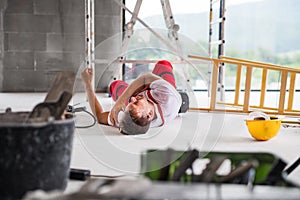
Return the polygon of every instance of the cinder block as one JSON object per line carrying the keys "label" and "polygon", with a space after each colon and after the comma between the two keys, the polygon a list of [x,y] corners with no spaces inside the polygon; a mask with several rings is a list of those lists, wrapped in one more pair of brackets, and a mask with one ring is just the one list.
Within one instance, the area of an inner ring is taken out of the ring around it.
{"label": "cinder block", "polygon": [[0,92],[4,91],[3,90],[3,62],[1,59],[0,64]]}
{"label": "cinder block", "polygon": [[38,70],[53,71],[63,71],[63,70],[76,72],[83,61],[83,56],[82,54],[70,52],[68,53],[63,52],[57,53],[51,52],[53,53],[45,52],[36,52],[36,58],[35,63],[36,61],[36,67]]}
{"label": "cinder block", "polygon": [[63,45],[64,41],[63,34],[59,34],[55,33],[55,34],[50,33],[48,34],[47,35],[47,51],[56,52],[60,52],[64,50],[64,43]]}
{"label": "cinder block", "polygon": [[3,20],[4,16],[3,18],[3,13],[0,8],[0,32],[4,31],[3,30],[4,24]]}
{"label": "cinder block", "polygon": [[108,91],[108,87],[109,83],[113,80],[113,72],[112,70],[108,70],[106,69],[107,65],[105,64],[97,64],[95,67],[96,70],[95,77],[96,90],[99,92],[104,92]]}
{"label": "cinder block", "polygon": [[46,34],[38,33],[6,33],[5,36],[5,50],[12,51],[45,51],[46,49]]}
{"label": "cinder block", "polygon": [[72,16],[64,16],[63,19],[62,26],[63,30],[60,32],[65,33],[70,33],[75,34],[73,33],[82,34],[84,35],[85,31],[85,18],[81,15],[74,15]]}
{"label": "cinder block", "polygon": [[22,70],[16,70],[4,69],[3,72],[4,76],[3,85],[3,91],[6,92],[32,92],[47,91],[48,85],[49,85],[49,81],[47,75],[44,71]]}
{"label": "cinder block", "polygon": [[63,12],[63,15],[77,15],[84,16],[85,10],[85,1],[83,0],[62,0],[64,1],[60,1],[60,9],[62,14]]}
{"label": "cinder block", "polygon": [[96,47],[101,44],[101,42],[105,40],[106,39],[108,38],[101,34],[96,34],[95,37],[95,45]]}
{"label": "cinder block", "polygon": [[6,7],[5,13],[15,13],[19,14],[24,13],[33,13],[33,0],[7,0],[7,9]]}
{"label": "cinder block", "polygon": [[120,16],[121,11],[121,7],[114,1],[108,0],[95,0],[95,15],[110,15],[108,16],[115,15]]}
{"label": "cinder block", "polygon": [[83,16],[76,15],[72,16],[66,15],[60,17],[59,15],[54,15],[52,16],[53,20],[51,26],[51,31],[47,31],[50,33],[63,34],[67,33],[68,34],[84,34],[85,32],[85,20]]}
{"label": "cinder block", "polygon": [[4,52],[4,59],[3,61],[5,70],[6,69],[11,69],[9,70],[16,69],[14,70],[23,69],[29,69],[33,70],[34,68],[34,56],[33,52]]}
{"label": "cinder block", "polygon": [[7,8],[5,9],[5,13],[13,13],[17,14],[28,13],[33,13],[33,0],[8,0],[7,3]]}
{"label": "cinder block", "polygon": [[84,66],[85,59],[84,52],[73,52],[71,53],[64,53],[66,54],[65,56],[67,60],[68,60],[70,64],[71,63],[70,65],[66,65],[67,69],[71,70],[72,71],[81,73],[79,72],[83,71],[80,68],[80,66]]}
{"label": "cinder block", "polygon": [[3,46],[4,48],[4,37],[5,33],[4,35],[3,31],[0,31],[0,58],[1,56],[0,60],[2,57],[3,52],[4,54],[3,48],[4,50]]}
{"label": "cinder block", "polygon": [[67,51],[80,52],[84,52],[85,46],[85,37],[86,36],[82,35],[65,34],[64,41],[64,50]]}
{"label": "cinder block", "polygon": [[66,60],[63,52],[55,52],[57,53],[51,52],[52,53],[46,52],[36,52],[35,57],[36,66],[38,70],[42,70],[47,71],[51,70],[54,71],[63,70],[64,68],[64,66],[68,65],[68,61]]}
{"label": "cinder block", "polygon": [[37,32],[39,33],[56,32],[60,31],[60,24],[56,22],[62,20],[58,17],[60,16],[52,15],[42,15],[22,14],[11,14],[7,15],[4,15],[4,30],[7,32]]}
{"label": "cinder block", "polygon": [[47,37],[47,51],[68,51],[79,52],[83,52],[85,47],[85,37],[84,35],[76,34],[48,34]]}
{"label": "cinder block", "polygon": [[3,11],[5,10],[7,6],[7,1],[9,0],[0,0],[0,10]]}
{"label": "cinder block", "polygon": [[101,42],[97,43],[95,50],[95,55],[97,59],[114,59],[120,55],[121,53],[121,35],[117,35],[117,36],[106,38],[102,36],[102,38],[100,35],[100,39],[97,35],[96,40]]}
{"label": "cinder block", "polygon": [[106,36],[109,37],[117,34],[121,34],[122,30],[120,18],[119,16],[103,16],[97,15],[99,16],[95,16],[95,33],[97,34],[101,33],[101,34]]}
{"label": "cinder block", "polygon": [[59,6],[59,0],[34,0],[33,5],[34,3],[34,14],[44,15],[55,14],[59,14],[60,10],[59,9],[60,4]]}

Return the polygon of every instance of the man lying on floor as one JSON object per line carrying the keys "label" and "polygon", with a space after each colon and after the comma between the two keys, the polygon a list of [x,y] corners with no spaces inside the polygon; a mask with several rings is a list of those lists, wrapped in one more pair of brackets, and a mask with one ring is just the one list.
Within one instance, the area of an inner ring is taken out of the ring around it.
{"label": "man lying on floor", "polygon": [[147,132],[150,127],[157,127],[165,124],[174,119],[177,115],[182,103],[182,98],[176,89],[176,85],[172,66],[167,60],[163,60],[156,63],[152,73],[143,73],[129,85],[125,81],[117,80],[111,83],[109,89],[111,95],[114,101],[117,101],[110,112],[105,112],[96,97],[92,85],[93,69],[87,68],[82,72],[81,77],[82,77],[90,106],[93,113],[96,116],[98,123],[119,127],[121,133],[130,135],[143,134]]}

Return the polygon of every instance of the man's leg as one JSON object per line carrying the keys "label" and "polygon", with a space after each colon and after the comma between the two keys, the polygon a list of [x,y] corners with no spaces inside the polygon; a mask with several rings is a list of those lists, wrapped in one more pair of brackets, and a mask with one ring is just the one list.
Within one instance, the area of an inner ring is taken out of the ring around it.
{"label": "man's leg", "polygon": [[[171,63],[165,60],[160,60],[162,61],[157,62],[152,72],[153,73],[161,77],[165,80],[167,81],[176,88],[176,84],[172,66]],[[180,108],[179,113],[186,113],[189,107],[189,98],[186,92],[180,92],[179,93],[181,96],[182,100],[182,104]]]}
{"label": "man's leg", "polygon": [[152,72],[153,73],[161,77],[172,85],[176,88],[176,84],[172,66],[171,63],[165,60],[160,60],[162,61],[157,62]]}
{"label": "man's leg", "polygon": [[121,80],[117,80],[113,81],[110,85],[109,90],[110,94],[112,97],[115,102],[122,94],[128,86],[128,83],[125,82]]}
{"label": "man's leg", "polygon": [[[173,68],[171,64],[171,63],[165,60],[160,60],[162,61],[157,62],[152,72],[153,73],[161,77],[165,80],[167,81],[176,88],[175,77],[174,79]],[[109,92],[115,102],[122,94],[128,86],[128,83],[125,82],[120,80],[114,80],[110,85]]]}

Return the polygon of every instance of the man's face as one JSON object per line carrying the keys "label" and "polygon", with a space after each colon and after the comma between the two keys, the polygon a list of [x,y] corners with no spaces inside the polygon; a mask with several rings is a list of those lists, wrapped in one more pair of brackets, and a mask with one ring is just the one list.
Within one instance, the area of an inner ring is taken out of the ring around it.
{"label": "man's face", "polygon": [[154,107],[151,102],[150,102],[142,95],[138,95],[135,97],[131,97],[130,102],[127,106],[126,109],[132,110],[131,111],[136,118],[140,118],[144,116],[145,117],[146,115],[148,119],[151,120],[153,119],[154,115]]}

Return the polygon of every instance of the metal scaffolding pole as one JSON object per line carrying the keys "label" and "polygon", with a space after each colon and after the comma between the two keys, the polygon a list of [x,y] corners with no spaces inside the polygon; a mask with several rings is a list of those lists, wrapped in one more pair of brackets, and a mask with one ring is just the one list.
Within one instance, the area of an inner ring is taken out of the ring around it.
{"label": "metal scaffolding pole", "polygon": [[[220,0],[220,7],[219,14],[219,18],[221,21],[219,24],[219,41],[223,41],[222,42],[218,47],[218,58],[225,55],[225,39],[224,35],[225,29],[225,0]],[[220,95],[220,100],[223,101],[225,100],[225,85],[224,80],[225,76],[224,63],[222,63],[219,67],[219,78],[218,83],[219,81]]]}
{"label": "metal scaffolding pole", "polygon": [[[178,32],[180,28],[180,26],[179,25],[175,23],[175,19],[174,18],[169,0],[161,0],[161,2],[164,18],[166,26],[167,27],[169,32],[168,35],[168,36],[171,40],[171,41],[175,46],[177,55],[181,55],[179,56],[183,61],[183,54],[181,45],[179,39]],[[188,73],[185,66],[181,68],[180,69],[184,75],[184,78],[185,76],[187,82],[191,81],[189,79]]]}
{"label": "metal scaffolding pole", "polygon": [[[141,5],[143,0],[137,0],[135,7],[130,20],[129,22],[125,24],[125,30],[123,38],[122,43],[121,55],[119,56],[119,60],[124,61],[126,52],[128,50],[128,46],[129,44],[134,31],[134,26],[137,20],[138,14],[140,10]],[[120,66],[121,62],[120,63],[116,62],[115,65],[115,69],[113,74],[114,76],[117,74],[116,71],[119,71],[121,72],[117,75],[121,77],[122,77],[122,71],[120,71]],[[124,68],[124,64],[123,62],[123,66]],[[125,71],[124,69],[121,70]]]}
{"label": "metal scaffolding pole", "polygon": [[[95,76],[95,51],[94,23],[94,0],[85,0],[85,67],[93,69],[94,73],[94,75]],[[94,76],[92,83],[93,89],[95,89],[95,78]]]}
{"label": "metal scaffolding pole", "polygon": [[[218,52],[217,57],[223,56],[225,53],[225,41],[224,37],[225,27],[225,0],[210,0],[210,4],[209,25],[209,45],[208,50],[209,54],[209,58],[213,58],[213,45],[218,45]],[[224,68],[224,64],[220,64],[218,72],[218,90],[220,93],[220,101],[223,101],[225,97],[224,79],[225,73]],[[215,20],[213,18],[214,14],[213,13],[213,7],[215,3],[219,2],[219,18]],[[214,35],[213,29],[215,24],[218,24],[218,40],[216,41],[212,41],[213,33]],[[212,66],[211,66],[208,71],[209,78],[211,75],[211,70]],[[211,81],[209,79],[209,86],[211,85]]]}
{"label": "metal scaffolding pole", "polygon": [[[117,3],[125,10],[129,12],[132,16],[131,20],[125,25],[125,35],[123,39],[122,46],[122,53],[120,57],[119,56],[119,61],[121,62],[125,59],[124,56],[125,51],[126,51],[132,35],[133,33],[133,29],[136,21],[138,21],[162,42],[179,56],[181,60],[185,59],[183,56],[181,47],[178,36],[179,25],[175,23],[171,8],[169,1],[170,0],[161,0],[162,10],[163,10],[164,18],[166,25],[169,31],[168,35],[171,41],[174,45],[170,44],[170,42],[166,40],[157,33],[143,21],[138,17],[138,15],[142,2],[142,0],[137,0],[135,7],[133,12],[132,12],[122,3],[117,0],[113,0]],[[185,68],[182,68],[183,71],[188,83],[189,79],[188,74]]]}

